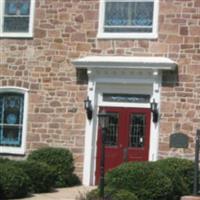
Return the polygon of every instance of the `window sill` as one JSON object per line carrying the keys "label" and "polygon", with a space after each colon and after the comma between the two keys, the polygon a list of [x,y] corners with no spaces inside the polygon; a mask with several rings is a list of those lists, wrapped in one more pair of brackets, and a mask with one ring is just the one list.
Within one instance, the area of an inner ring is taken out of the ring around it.
{"label": "window sill", "polygon": [[25,149],[21,147],[10,147],[0,146],[0,154],[7,154],[12,155],[10,154],[15,155],[25,155]]}
{"label": "window sill", "polygon": [[33,33],[0,33],[0,38],[33,38]]}
{"label": "window sill", "polygon": [[105,33],[99,32],[97,36],[97,39],[156,39],[158,38],[158,34],[156,33],[148,33],[150,34],[144,33],[137,33],[139,34],[133,33]]}

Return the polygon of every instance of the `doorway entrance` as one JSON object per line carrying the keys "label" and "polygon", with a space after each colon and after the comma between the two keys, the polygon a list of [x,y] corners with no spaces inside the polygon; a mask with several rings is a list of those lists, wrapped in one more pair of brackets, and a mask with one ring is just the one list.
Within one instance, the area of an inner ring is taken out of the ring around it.
{"label": "doorway entrance", "polygon": [[[112,107],[100,107],[100,110],[105,110],[105,112],[109,113],[110,117],[105,142],[105,172],[112,169],[125,162],[143,161],[147,161],[149,153],[150,129],[150,122],[151,112],[149,108],[134,108]],[[96,185],[99,181],[100,173],[100,167],[101,151],[102,143],[100,135],[101,128],[98,128],[97,150],[96,165]]]}

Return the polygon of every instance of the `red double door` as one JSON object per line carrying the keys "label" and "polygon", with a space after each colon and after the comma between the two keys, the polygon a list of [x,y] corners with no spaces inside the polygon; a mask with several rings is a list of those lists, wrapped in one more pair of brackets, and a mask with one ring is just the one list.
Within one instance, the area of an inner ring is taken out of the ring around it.
{"label": "red double door", "polygon": [[[147,161],[148,159],[149,150],[150,128],[150,118],[151,114],[150,109],[136,108],[126,108],[109,107],[105,107],[100,109],[104,109],[111,116],[109,120],[109,125],[107,131],[105,143],[105,172],[116,167],[121,164],[125,162],[136,161]],[[101,130],[99,127],[98,132],[97,148],[96,171],[96,184],[98,184],[100,175],[100,164],[102,140],[101,139]]]}

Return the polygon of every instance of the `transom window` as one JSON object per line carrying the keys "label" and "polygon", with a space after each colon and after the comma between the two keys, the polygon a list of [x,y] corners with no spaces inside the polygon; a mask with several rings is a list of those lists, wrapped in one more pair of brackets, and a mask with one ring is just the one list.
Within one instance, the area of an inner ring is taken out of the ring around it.
{"label": "transom window", "polygon": [[158,7],[158,0],[101,0],[100,12],[99,33],[98,37],[109,38],[149,38],[155,38],[157,35],[157,29]]}
{"label": "transom window", "polygon": [[133,103],[149,103],[150,101],[150,95],[140,94],[120,94],[108,93],[104,93],[103,96],[103,101],[110,102],[116,102]]}
{"label": "transom window", "polygon": [[27,102],[28,94],[26,89],[20,88],[10,88],[4,87],[6,88],[0,88],[0,153],[13,154],[24,154],[25,152],[26,129],[27,109]]}
{"label": "transom window", "polygon": [[33,18],[34,4],[35,0],[1,0],[0,5],[0,9],[1,13],[0,20],[1,24],[0,29],[0,35],[3,37],[32,37],[33,33]]}

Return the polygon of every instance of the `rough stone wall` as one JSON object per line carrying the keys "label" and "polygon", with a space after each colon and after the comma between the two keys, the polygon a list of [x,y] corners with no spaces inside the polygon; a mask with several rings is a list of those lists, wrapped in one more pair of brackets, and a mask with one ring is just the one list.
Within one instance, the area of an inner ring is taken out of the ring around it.
{"label": "rough stone wall", "polygon": [[[162,26],[160,23],[160,33],[164,43],[166,43],[167,49],[167,56],[175,60],[178,64],[178,68],[176,77],[172,75],[168,74],[168,77],[164,78],[161,96],[161,116],[162,114],[160,130],[161,135],[160,138],[160,157],[171,156],[179,156],[191,158],[194,156],[194,144],[196,129],[200,127],[200,98],[200,44],[200,0],[188,0],[186,1],[174,0],[172,1],[166,1],[161,4],[160,18],[162,22]],[[177,149],[169,148],[169,138],[170,134],[176,132],[181,132],[187,134],[189,137],[189,148],[184,150],[182,149]]]}
{"label": "rough stone wall", "polygon": [[180,150],[169,149],[169,135],[173,132],[180,131],[188,134],[190,138],[191,143],[194,139],[194,135],[197,128],[200,127],[200,104],[199,106],[200,87],[200,0],[160,0],[159,19],[159,35],[158,39],[150,40],[110,40],[97,39],[99,6],[99,0],[36,0],[36,10],[34,20],[34,37],[31,39],[12,39],[0,38],[0,86],[15,86],[24,87],[30,89],[29,94],[28,128],[27,139],[27,153],[40,147],[49,145],[69,148],[73,151],[76,163],[76,171],[80,176],[82,172],[84,145],[85,113],[83,103],[86,96],[87,83],[78,83],[75,67],[71,64],[71,60],[88,55],[109,55],[132,56],[162,56],[171,58],[178,63],[177,77],[173,75],[164,76],[161,98],[161,102],[160,148],[159,146],[160,157],[179,154],[190,157],[194,144],[190,144],[190,148],[184,151]]}

